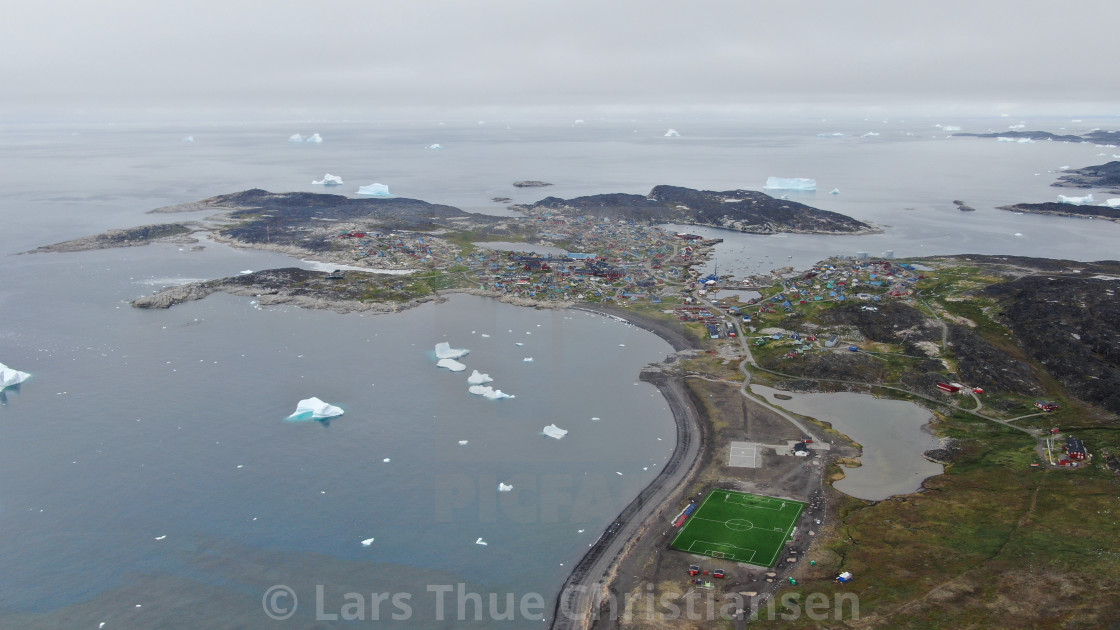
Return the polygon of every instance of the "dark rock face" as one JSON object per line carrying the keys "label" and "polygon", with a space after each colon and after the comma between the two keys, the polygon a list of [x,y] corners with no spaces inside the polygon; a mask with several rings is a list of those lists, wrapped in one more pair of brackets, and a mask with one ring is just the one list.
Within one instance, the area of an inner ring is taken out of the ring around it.
{"label": "dark rock face", "polygon": [[1112,161],[1105,164],[1090,166],[1064,172],[1052,186],[1057,187],[1092,188],[1102,188],[1115,187],[1120,188],[1120,161]]}
{"label": "dark rock face", "polygon": [[924,341],[940,341],[940,327],[936,320],[929,318],[915,308],[901,302],[886,302],[876,305],[876,311],[864,310],[863,305],[855,303],[846,303],[822,313],[822,319],[829,324],[842,324],[856,326],[862,335],[872,341],[883,343],[892,343]]}
{"label": "dark rock face", "polygon": [[950,345],[956,357],[960,377],[965,383],[991,390],[1026,395],[1040,395],[1043,390],[1030,364],[1009,355],[975,333],[965,325],[949,324]]}
{"label": "dark rock face", "polygon": [[1044,203],[1025,203],[1001,207],[997,209],[1036,214],[1047,214],[1063,216],[1082,217],[1086,218],[1091,217],[1102,218],[1112,220],[1120,220],[1120,208],[1092,205],[1079,205],[1055,202],[1046,202]]}
{"label": "dark rock face", "polygon": [[648,196],[629,194],[606,194],[581,197],[568,200],[550,197],[528,206],[527,210],[544,210],[573,215],[610,217],[627,220],[657,223],[683,223],[723,228],[752,233],[800,232],[807,233],[864,233],[878,231],[870,225],[838,213],[821,210],[793,201],[775,198],[757,191],[737,190],[717,192],[662,185],[654,187]]}
{"label": "dark rock face", "polygon": [[403,198],[373,198],[353,199],[339,195],[312,193],[272,193],[258,188],[246,191],[215,197],[205,201],[215,207],[236,208],[230,214],[230,218],[244,222],[219,231],[225,236],[247,242],[262,243],[282,243],[290,239],[305,237],[304,228],[311,226],[322,227],[324,219],[343,221],[366,221],[375,224],[384,230],[429,230],[439,227],[444,220],[469,217],[473,220],[487,220],[450,206],[433,204],[419,200]]}
{"label": "dark rock face", "polygon": [[1030,276],[986,287],[983,293],[997,298],[1003,306],[1003,317],[1029,355],[1040,363],[1072,393],[1082,399],[1114,413],[1120,413],[1120,333],[1116,323],[1120,321],[1120,279],[1055,276]]}

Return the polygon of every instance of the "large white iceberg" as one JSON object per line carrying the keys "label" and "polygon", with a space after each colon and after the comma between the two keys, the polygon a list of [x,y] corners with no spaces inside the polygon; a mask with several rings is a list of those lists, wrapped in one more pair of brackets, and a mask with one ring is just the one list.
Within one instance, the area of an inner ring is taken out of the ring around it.
{"label": "large white iceberg", "polygon": [[300,400],[294,413],[287,418],[290,420],[300,420],[315,419],[315,420],[340,416],[344,413],[341,408],[329,404],[316,397]]}
{"label": "large white iceberg", "polygon": [[0,362],[0,390],[11,386],[18,385],[30,377],[29,373],[24,372],[10,368]]}
{"label": "large white iceberg", "polygon": [[306,139],[306,142],[319,143],[323,141],[321,137],[318,133],[314,133],[314,134]]}
{"label": "large white iceberg", "polygon": [[1110,198],[1106,200],[1103,205],[1108,207],[1115,208],[1120,208],[1120,198]]}
{"label": "large white iceberg", "polygon": [[391,196],[388,186],[378,183],[374,183],[367,186],[360,186],[356,194],[379,196]]}
{"label": "large white iceberg", "polygon": [[554,424],[551,424],[543,428],[544,435],[557,439],[560,439],[565,436],[568,432],[567,430],[561,429]]}
{"label": "large white iceberg", "polygon": [[289,137],[288,141],[294,143],[300,143],[304,142],[304,138],[298,133],[296,133]]}
{"label": "large white iceberg", "polygon": [[314,185],[334,186],[343,184],[343,181],[341,177],[327,173],[322,180],[314,181],[310,182]]}
{"label": "large white iceberg", "polygon": [[457,349],[451,348],[449,343],[445,342],[440,342],[435,345],[435,354],[438,359],[457,359],[469,353],[469,349]]}
{"label": "large white iceberg", "polygon": [[469,385],[480,385],[488,382],[492,382],[493,380],[488,374],[480,373],[476,368],[467,379]]}
{"label": "large white iceberg", "polygon": [[438,360],[437,367],[445,368],[453,372],[460,372],[465,370],[466,366],[462,363],[453,359],[447,358]]}
{"label": "large white iceberg", "polygon": [[796,178],[768,177],[765,188],[773,190],[785,190],[816,191],[816,183],[815,179],[807,178]]}
{"label": "large white iceberg", "polygon": [[1073,196],[1058,195],[1058,202],[1061,203],[1076,205],[1086,205],[1094,202],[1093,195],[1089,193],[1089,195],[1079,197]]}
{"label": "large white iceberg", "polygon": [[668,129],[666,133],[665,132],[664,137],[679,137],[680,135],[676,130],[672,129]]}
{"label": "large white iceberg", "polygon": [[469,393],[482,396],[488,399],[494,400],[510,398],[514,398],[514,396],[505,393],[490,386],[480,385],[473,385],[468,388]]}

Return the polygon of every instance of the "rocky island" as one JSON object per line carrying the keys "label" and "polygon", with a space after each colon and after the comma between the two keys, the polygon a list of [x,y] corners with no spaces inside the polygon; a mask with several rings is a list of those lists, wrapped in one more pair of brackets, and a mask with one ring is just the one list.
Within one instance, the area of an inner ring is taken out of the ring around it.
{"label": "rocky island", "polygon": [[1009,130],[1000,132],[978,133],[953,133],[953,137],[1005,138],[1017,140],[1046,141],[1054,141],[1080,143],[1084,142],[1095,143],[1115,144],[1120,138],[1120,131],[1094,130],[1082,135],[1068,134],[1055,134],[1043,131],[1031,131]]}
{"label": "rocky island", "polygon": [[[1083,197],[1073,197],[1059,196],[1059,202],[1023,203],[1000,207],[997,209],[1026,213],[1087,218],[1097,218],[1120,222],[1120,199],[1114,198],[1103,200],[1103,203],[1095,203],[1091,194]],[[1120,161],[1113,161],[1105,164],[1064,171],[1057,181],[1050,185],[1055,187],[1090,188],[1113,188],[1112,194],[1120,194]]]}
{"label": "rocky island", "polygon": [[1090,166],[1066,171],[1050,186],[1059,187],[1086,188],[1111,188],[1120,195],[1120,161],[1111,161],[1104,164]]}

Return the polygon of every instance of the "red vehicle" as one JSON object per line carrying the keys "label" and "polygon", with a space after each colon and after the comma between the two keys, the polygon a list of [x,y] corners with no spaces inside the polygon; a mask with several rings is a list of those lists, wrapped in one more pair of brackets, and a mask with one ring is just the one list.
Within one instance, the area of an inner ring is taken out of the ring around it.
{"label": "red vehicle", "polygon": [[716,570],[712,573],[713,578],[721,578],[719,579],[725,578],[725,574],[724,570]]}
{"label": "red vehicle", "polygon": [[700,567],[697,565],[690,565],[688,570],[689,576],[697,576],[700,572]]}

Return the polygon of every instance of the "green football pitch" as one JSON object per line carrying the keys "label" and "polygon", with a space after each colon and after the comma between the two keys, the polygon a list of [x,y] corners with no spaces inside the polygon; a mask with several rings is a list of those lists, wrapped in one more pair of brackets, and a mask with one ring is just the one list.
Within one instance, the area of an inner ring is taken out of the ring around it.
{"label": "green football pitch", "polygon": [[766,567],[773,566],[783,545],[790,536],[806,504],[799,502],[724,490],[713,490],[687,520],[671,544],[672,549]]}

